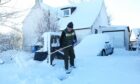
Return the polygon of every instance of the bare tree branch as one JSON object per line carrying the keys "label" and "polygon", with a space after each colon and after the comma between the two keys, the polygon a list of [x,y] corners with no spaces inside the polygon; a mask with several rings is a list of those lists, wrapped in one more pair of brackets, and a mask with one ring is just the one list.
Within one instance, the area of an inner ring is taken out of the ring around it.
{"label": "bare tree branch", "polygon": [[0,0],[0,5],[3,5],[10,2],[12,0]]}
{"label": "bare tree branch", "polygon": [[39,36],[43,34],[43,33],[48,31],[52,32],[56,32],[57,31],[59,27],[57,21],[58,23],[57,19],[58,21],[57,13],[56,16],[51,14],[49,9],[47,12],[44,10],[43,9],[44,13],[43,11],[43,16],[40,20],[38,24],[38,26],[36,32],[37,32]]}
{"label": "bare tree branch", "polygon": [[9,6],[10,7],[3,5],[8,3],[13,0],[0,0],[0,25],[6,27],[10,28],[13,30],[7,34],[0,34],[0,51],[12,49],[16,49],[21,47],[22,41],[22,32],[20,28],[19,28],[22,23],[23,22],[17,21],[15,20],[18,20],[23,16],[25,11],[27,10],[25,9],[26,10],[22,10],[18,11],[14,9]]}

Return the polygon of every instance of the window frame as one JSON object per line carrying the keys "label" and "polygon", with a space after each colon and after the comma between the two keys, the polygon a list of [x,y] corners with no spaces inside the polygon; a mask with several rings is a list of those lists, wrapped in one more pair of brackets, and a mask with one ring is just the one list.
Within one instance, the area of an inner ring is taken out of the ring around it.
{"label": "window frame", "polygon": [[66,17],[70,16],[71,14],[71,9],[70,8],[68,9],[64,9],[63,12],[63,16]]}

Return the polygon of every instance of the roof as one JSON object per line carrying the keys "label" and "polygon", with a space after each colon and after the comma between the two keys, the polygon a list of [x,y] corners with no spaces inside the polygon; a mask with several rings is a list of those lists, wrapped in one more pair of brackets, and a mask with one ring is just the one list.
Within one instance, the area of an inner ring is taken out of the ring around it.
{"label": "roof", "polygon": [[[103,0],[92,0],[94,1],[86,2],[82,2],[78,4],[77,3],[74,7],[76,7],[76,9],[73,14],[68,17],[62,17],[59,22],[60,27],[60,31],[61,30],[65,29],[67,24],[71,21],[74,23],[74,29],[78,29],[91,27],[92,25],[95,21],[99,14],[102,7]],[[74,6],[72,5],[68,7],[72,7]],[[61,8],[62,9],[65,7]],[[66,8],[68,8],[67,6]]]}
{"label": "roof", "polygon": [[126,31],[130,32],[129,26],[123,25],[113,25],[111,26],[106,26],[108,27],[104,26],[101,26],[102,30],[106,31],[119,30],[128,30]]}

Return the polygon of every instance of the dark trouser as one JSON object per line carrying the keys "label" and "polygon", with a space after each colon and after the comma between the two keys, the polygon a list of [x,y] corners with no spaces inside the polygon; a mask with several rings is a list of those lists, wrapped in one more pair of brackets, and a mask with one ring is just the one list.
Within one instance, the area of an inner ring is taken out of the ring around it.
{"label": "dark trouser", "polygon": [[64,57],[65,69],[68,70],[69,64],[70,61],[70,66],[74,66],[74,62],[75,56],[73,47],[68,47],[70,48],[66,48],[64,51]]}

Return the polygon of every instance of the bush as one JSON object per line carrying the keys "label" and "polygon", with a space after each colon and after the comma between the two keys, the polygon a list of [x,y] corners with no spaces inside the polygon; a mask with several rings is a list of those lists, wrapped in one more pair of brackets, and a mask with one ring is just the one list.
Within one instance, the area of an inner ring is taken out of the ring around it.
{"label": "bush", "polygon": [[13,32],[12,33],[6,34],[0,34],[0,52],[13,49],[17,49],[21,48],[21,42],[22,38],[21,40],[21,35],[16,34],[18,33]]}

